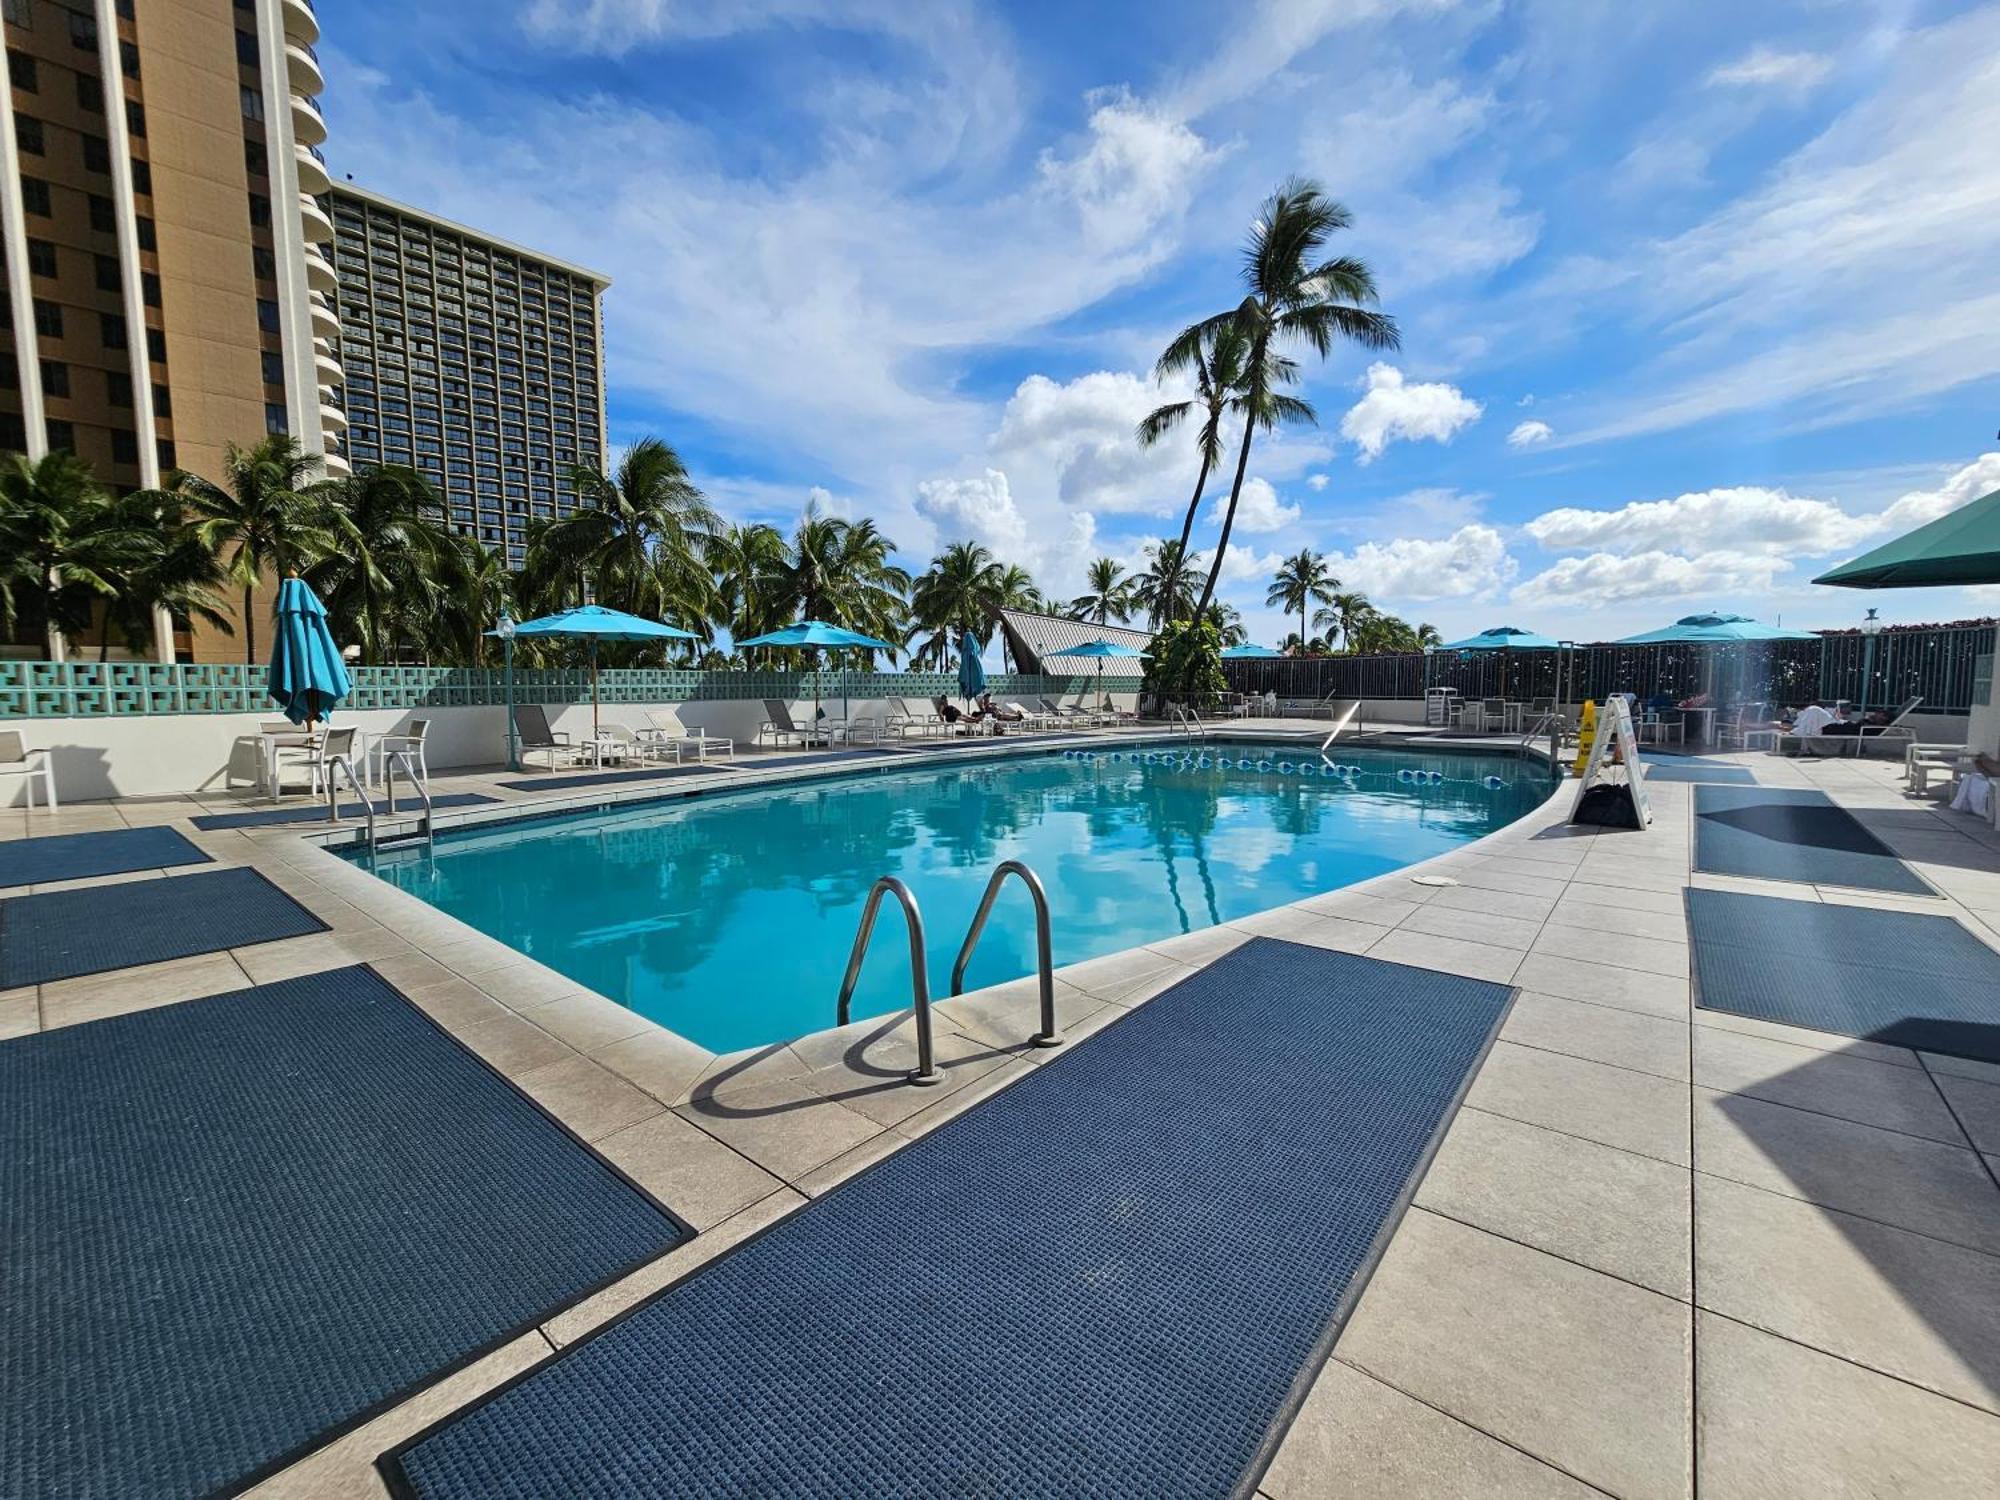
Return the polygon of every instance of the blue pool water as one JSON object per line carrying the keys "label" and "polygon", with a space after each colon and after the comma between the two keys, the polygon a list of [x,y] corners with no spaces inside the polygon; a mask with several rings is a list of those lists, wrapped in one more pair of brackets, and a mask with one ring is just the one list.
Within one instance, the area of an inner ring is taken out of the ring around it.
{"label": "blue pool water", "polygon": [[[1411,864],[1492,832],[1540,804],[1553,785],[1544,768],[1507,756],[1345,750],[1355,775],[1326,775],[1312,747],[1217,743],[1202,766],[1183,745],[1082,756],[1071,753],[843,776],[785,788],[670,800],[445,834],[431,856],[415,851],[381,856],[381,877],[669,1029],[719,1053],[781,1041],[834,1024],[838,988],[864,899],[879,875],[898,874],[916,894],[928,931],[932,994],[948,995],[951,965],[994,865],[1009,857],[1027,862],[1044,880],[1052,906],[1055,963],[1067,964],[1228,921]],[[1033,923],[1026,891],[1010,881],[966,976],[971,989],[1032,972]],[[908,1006],[911,980],[901,915],[885,905],[852,1007],[855,1020]]]}

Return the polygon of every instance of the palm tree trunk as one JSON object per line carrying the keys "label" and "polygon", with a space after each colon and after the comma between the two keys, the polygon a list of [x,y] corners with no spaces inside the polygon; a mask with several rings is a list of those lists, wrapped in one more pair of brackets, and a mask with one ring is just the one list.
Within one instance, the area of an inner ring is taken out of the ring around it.
{"label": "palm tree trunk", "polygon": [[[1202,595],[1191,617],[1196,620],[1201,619],[1213,597],[1227,549],[1245,477],[1255,429],[1257,401],[1246,402],[1249,409],[1228,505],[1212,565]],[[1252,369],[1261,369],[1267,344],[1261,334],[1252,352]]]}
{"label": "palm tree trunk", "polygon": [[246,636],[246,665],[252,666],[256,665],[256,637],[253,608],[254,584],[246,584],[243,593],[243,613]]}
{"label": "palm tree trunk", "polygon": [[[1194,491],[1186,511],[1180,539],[1180,549],[1178,555],[1184,567],[1192,528],[1205,487],[1211,464],[1205,448]],[[1166,623],[1171,623],[1173,616],[1173,600],[1167,606]]]}

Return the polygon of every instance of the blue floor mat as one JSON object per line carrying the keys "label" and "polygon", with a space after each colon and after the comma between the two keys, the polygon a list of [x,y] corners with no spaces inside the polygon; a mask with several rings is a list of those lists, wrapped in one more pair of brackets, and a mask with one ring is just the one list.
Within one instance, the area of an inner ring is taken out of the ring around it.
{"label": "blue floor mat", "polygon": [[0,842],[0,888],[46,883],[211,862],[210,857],[175,830],[162,826],[45,836]]}
{"label": "blue floor mat", "polygon": [[1253,1484],[1365,1281],[1512,998],[1507,987],[1259,938],[727,1254],[521,1380],[384,1457],[382,1470],[399,1496],[501,1500],[523,1497],[897,1496],[1114,1497],[1220,1496]]}
{"label": "blue floor mat", "polygon": [[[304,805],[238,813],[201,815],[190,820],[194,827],[209,831],[327,821],[324,801],[315,800]],[[472,805],[497,803],[499,799],[479,794],[461,793],[433,796],[432,805],[437,810]],[[409,816],[422,813],[421,803],[409,792],[398,793],[396,816]],[[364,815],[363,805],[358,800],[340,803],[339,811],[341,818],[360,820]],[[370,800],[378,816],[387,815],[388,809],[386,797]]]}
{"label": "blue floor mat", "polygon": [[2000,956],[1949,916],[1877,910],[1693,888],[1686,893],[1698,1007],[1898,1045],[2000,1063]]}
{"label": "blue floor mat", "polygon": [[1933,890],[1848,812],[1817,790],[1704,785],[1695,790],[1694,869],[1705,873],[1927,895]]}
{"label": "blue floor mat", "polygon": [[190,1496],[232,1491],[682,1240],[684,1228],[370,971],[353,967],[47,1032],[0,1044],[0,1140],[8,1209],[0,1225],[0,1491],[10,1496]]}
{"label": "blue floor mat", "polygon": [[1760,783],[1749,768],[1730,765],[1706,765],[1692,758],[1679,763],[1654,761],[1648,758],[1644,768],[1644,778],[1648,781],[1756,786]]}
{"label": "blue floor mat", "polygon": [[233,867],[210,872],[14,897],[0,901],[0,990],[230,949],[323,931],[327,925],[251,868]]}

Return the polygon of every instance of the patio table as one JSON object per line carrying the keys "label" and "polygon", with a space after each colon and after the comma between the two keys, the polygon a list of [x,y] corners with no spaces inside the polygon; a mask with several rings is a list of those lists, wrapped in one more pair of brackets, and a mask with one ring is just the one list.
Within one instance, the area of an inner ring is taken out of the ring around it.
{"label": "patio table", "polygon": [[1690,717],[1698,720],[1693,734],[1685,737],[1693,739],[1696,743],[1707,745],[1713,743],[1716,712],[1714,707],[1684,707],[1677,710],[1683,717],[1683,721]]}

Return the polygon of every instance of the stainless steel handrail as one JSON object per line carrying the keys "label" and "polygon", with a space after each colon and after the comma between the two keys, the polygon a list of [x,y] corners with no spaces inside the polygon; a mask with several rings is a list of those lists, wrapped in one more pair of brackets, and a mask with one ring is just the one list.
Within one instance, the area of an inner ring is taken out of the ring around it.
{"label": "stainless steel handrail", "polygon": [[1052,967],[1051,921],[1045,889],[1033,870],[1021,861],[1005,860],[995,869],[956,960],[951,977],[951,994],[962,995],[965,971],[1005,879],[1010,874],[1018,876],[1029,891],[1035,909],[1037,929],[1037,971],[1039,982],[1041,1030],[1030,1037],[1031,1044],[1040,1047],[1056,1047],[1064,1042],[1056,1023]]}
{"label": "stainless steel handrail", "polygon": [[338,787],[334,771],[344,771],[363,809],[366,825],[367,845],[372,854],[378,845],[374,808],[369,794],[363,789],[360,778],[350,758],[343,755],[328,757],[325,763],[326,770],[329,823],[339,822],[337,806]]}
{"label": "stainless steel handrail", "polygon": [[400,764],[424,806],[421,828],[427,847],[434,849],[434,808],[426,786],[417,774],[406,750],[385,750],[386,813],[393,816],[396,812],[395,793],[395,768]]}
{"label": "stainless steel handrail", "polygon": [[851,1000],[884,893],[894,895],[905,913],[908,931],[919,1066],[907,1075],[911,1085],[925,1086],[941,1082],[933,1057],[931,1001],[928,986],[923,923],[915,898],[904,883],[894,876],[883,876],[871,888],[853,944],[837,1003],[837,1024],[849,1024]]}
{"label": "stainless steel handrail", "polygon": [[1189,704],[1170,704],[1170,709],[1183,731],[1191,739],[1199,737],[1204,740],[1208,737],[1206,726]]}

